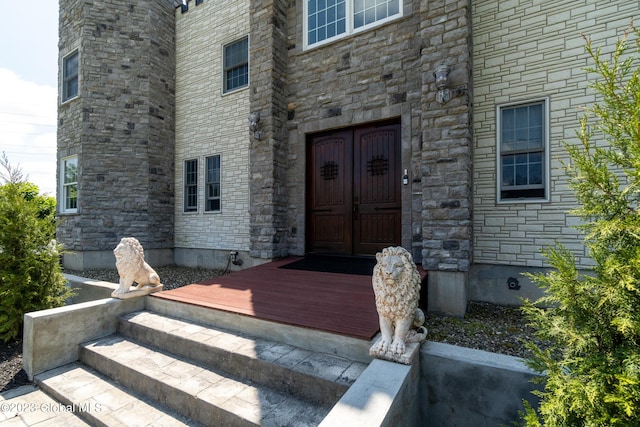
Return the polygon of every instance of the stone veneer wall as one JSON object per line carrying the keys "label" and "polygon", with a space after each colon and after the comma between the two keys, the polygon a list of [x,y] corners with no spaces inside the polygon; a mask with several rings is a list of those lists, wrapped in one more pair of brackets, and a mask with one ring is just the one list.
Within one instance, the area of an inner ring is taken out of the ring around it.
{"label": "stone veneer wall", "polygon": [[175,66],[174,13],[172,3],[144,0],[133,3],[121,0],[97,1],[71,0],[60,3],[60,59],[77,48],[79,52],[79,96],[59,106],[58,117],[58,158],[78,155],[78,214],[63,215],[57,238],[70,249],[80,254],[96,251],[111,251],[122,236],[136,236],[146,249],[173,249],[174,199],[174,78]]}
{"label": "stone veneer wall", "polygon": [[[580,106],[591,104],[595,99],[585,68],[590,64],[581,33],[592,38],[594,46],[608,46],[604,51],[611,52],[617,39],[629,25],[631,18],[639,16],[638,1],[577,1],[545,2],[534,5],[526,1],[472,3],[473,20],[474,80],[474,127],[475,139],[473,191],[474,195],[474,263],[521,266],[520,270],[547,266],[539,250],[558,241],[573,250],[581,267],[589,267],[590,261],[581,242],[582,237],[574,227],[580,219],[565,213],[575,205],[575,199],[568,185],[561,161],[568,160],[561,141],[576,142],[575,131],[579,126]],[[550,203],[496,203],[496,107],[501,104],[542,98],[548,97],[550,105]],[[490,276],[499,278],[501,287],[505,288],[509,272],[502,276],[494,269]]]}
{"label": "stone veneer wall", "polygon": [[[188,12],[182,13],[179,7],[175,12],[176,25],[176,165],[175,242],[176,248],[187,249],[224,250],[218,267],[225,267],[230,250],[249,251],[249,142],[250,134],[247,124],[249,109],[249,88],[241,89],[223,95],[223,46],[241,39],[249,34],[249,3],[241,0],[229,1],[207,0],[198,5],[190,1]],[[221,155],[221,210],[217,212],[205,212],[205,192],[206,156]],[[198,196],[198,211],[184,213],[184,161],[197,158],[199,167]],[[200,256],[211,259],[213,255],[200,252]],[[252,35],[249,41],[250,47],[255,39]],[[250,67],[257,63],[250,58]]]}
{"label": "stone veneer wall", "polygon": [[252,0],[250,7],[251,43],[250,50],[250,87],[251,111],[261,113],[262,138],[251,137],[250,152],[250,180],[251,256],[268,259],[286,256],[290,253],[287,243],[287,217],[289,198],[287,191],[288,150],[286,129],[287,121],[286,95],[288,91],[287,82],[287,34],[286,17],[288,1],[282,0]]}
{"label": "stone veneer wall", "polygon": [[[264,36],[266,48],[252,44],[252,53],[259,64],[282,63],[283,48],[282,39],[286,36],[287,59],[288,65],[285,82],[280,70],[270,75],[268,70],[262,71],[267,83],[262,84],[252,76],[252,111],[262,107],[263,120],[266,111],[268,121],[272,112],[276,112],[277,128],[279,130],[285,106],[287,115],[286,128],[289,134],[279,135],[271,145],[255,143],[257,158],[264,156],[260,149],[268,151],[267,155],[271,160],[258,169],[252,160],[252,171],[256,177],[275,168],[279,174],[279,167],[288,170],[285,189],[280,179],[276,190],[270,193],[288,195],[287,212],[279,211],[279,220],[286,213],[286,228],[278,229],[277,240],[281,242],[280,233],[286,235],[290,254],[304,254],[305,207],[305,165],[306,135],[316,132],[391,119],[400,120],[402,128],[402,168],[409,170],[411,184],[402,188],[403,211],[402,244],[412,249],[417,262],[421,261],[422,253],[423,155],[422,131],[424,126],[422,109],[425,92],[430,93],[433,77],[423,82],[423,72],[435,59],[425,61],[424,55],[433,53],[424,50],[425,40],[415,35],[421,32],[421,23],[428,15],[446,21],[449,12],[457,16],[460,12],[408,0],[403,4],[404,16],[382,25],[319,47],[303,49],[303,5],[301,0],[288,5],[286,32],[281,25],[281,8],[254,8],[252,29],[266,24],[273,32],[276,42]],[[252,197],[256,195],[258,180],[253,180]],[[258,230],[265,230],[253,220],[251,225]],[[271,93],[267,93],[263,88],[272,84]],[[282,141],[287,143],[286,150],[278,145]],[[273,9],[278,11],[277,19],[272,17]],[[282,90],[286,92],[286,100],[281,95]],[[469,208],[468,200],[462,206]],[[460,100],[456,105],[460,110]]]}
{"label": "stone veneer wall", "polygon": [[[423,267],[427,270],[458,272],[468,272],[471,263],[472,209],[471,181],[472,175],[471,103],[470,98],[471,51],[470,4],[469,0],[428,2],[421,21],[420,36],[423,42],[421,55],[422,79],[422,178],[423,201],[422,206]],[[450,89],[455,94],[447,103],[437,102],[433,73],[440,63],[449,66]]]}

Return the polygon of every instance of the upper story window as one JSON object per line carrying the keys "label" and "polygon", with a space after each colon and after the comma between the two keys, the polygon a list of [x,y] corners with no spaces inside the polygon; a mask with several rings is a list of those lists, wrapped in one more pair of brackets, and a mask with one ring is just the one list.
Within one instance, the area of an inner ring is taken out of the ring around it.
{"label": "upper story window", "polygon": [[223,53],[224,75],[223,92],[225,93],[248,86],[249,76],[248,36],[240,40],[224,46]]}
{"label": "upper story window", "polygon": [[62,213],[73,213],[77,212],[78,192],[78,160],[76,155],[62,160],[60,178],[60,183],[62,203],[60,204]]}
{"label": "upper story window", "polygon": [[381,24],[402,15],[401,4],[400,0],[305,0],[304,45],[308,47],[326,42],[372,26]]}
{"label": "upper story window", "polygon": [[546,99],[525,104],[499,106],[497,111],[498,123],[498,162],[499,166],[498,181],[498,187],[499,201],[548,200],[548,167],[548,102]]}
{"label": "upper story window", "polygon": [[198,208],[198,160],[195,159],[184,161],[184,212],[197,212]]}
{"label": "upper story window", "polygon": [[206,193],[205,200],[205,211],[220,211],[221,207],[221,168],[220,155],[206,157],[206,171],[207,169],[205,188]]}
{"label": "upper story window", "polygon": [[78,96],[78,84],[79,58],[77,50],[72,53],[63,59],[62,69],[62,103]]}

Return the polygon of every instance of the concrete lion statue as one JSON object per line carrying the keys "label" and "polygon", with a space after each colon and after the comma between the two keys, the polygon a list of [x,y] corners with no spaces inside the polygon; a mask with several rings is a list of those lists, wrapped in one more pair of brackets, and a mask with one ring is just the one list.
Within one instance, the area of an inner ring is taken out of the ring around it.
{"label": "concrete lion statue", "polygon": [[423,326],[425,319],[424,313],[418,307],[420,295],[421,278],[409,252],[401,247],[389,247],[376,254],[377,263],[373,271],[372,281],[381,330],[381,337],[371,348],[369,353],[373,356],[382,356],[389,353],[393,355],[401,355],[405,353],[407,342],[420,342],[425,340],[427,332]]}
{"label": "concrete lion statue", "polygon": [[134,282],[138,285],[134,289],[140,289],[146,286],[161,286],[159,275],[145,262],[143,247],[136,238],[130,237],[124,237],[113,251],[116,258],[116,267],[120,277],[119,282],[119,286],[113,293],[119,295],[127,293]]}

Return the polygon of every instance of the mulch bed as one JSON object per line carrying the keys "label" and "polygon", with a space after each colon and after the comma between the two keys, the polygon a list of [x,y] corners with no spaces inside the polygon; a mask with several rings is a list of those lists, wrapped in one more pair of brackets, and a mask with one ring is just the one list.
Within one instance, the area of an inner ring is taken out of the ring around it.
{"label": "mulch bed", "polygon": [[4,341],[0,340],[0,392],[2,392],[23,385],[31,384],[26,373],[22,368],[22,347],[23,349],[22,339],[17,339],[5,343]]}

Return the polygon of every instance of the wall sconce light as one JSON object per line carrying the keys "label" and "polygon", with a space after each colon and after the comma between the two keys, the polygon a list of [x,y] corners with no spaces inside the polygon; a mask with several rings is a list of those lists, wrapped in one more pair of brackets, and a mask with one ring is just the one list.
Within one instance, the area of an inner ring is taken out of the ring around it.
{"label": "wall sconce light", "polygon": [[448,88],[449,82],[449,72],[450,70],[448,66],[444,64],[438,65],[433,73],[435,80],[435,85],[437,90],[438,90],[436,98],[439,103],[445,103],[449,101],[452,96],[451,92]]}
{"label": "wall sconce light", "polygon": [[253,132],[255,140],[260,140],[262,137],[262,132],[260,129],[260,113],[258,112],[254,112],[249,114],[248,119],[248,123],[250,131]]}
{"label": "wall sconce light", "polygon": [[449,88],[451,82],[449,81],[450,69],[446,64],[442,63],[436,67],[433,73],[435,80],[435,85],[437,90],[436,101],[442,104],[446,103],[454,97],[458,97],[469,92],[466,84],[460,86],[453,89]]}

